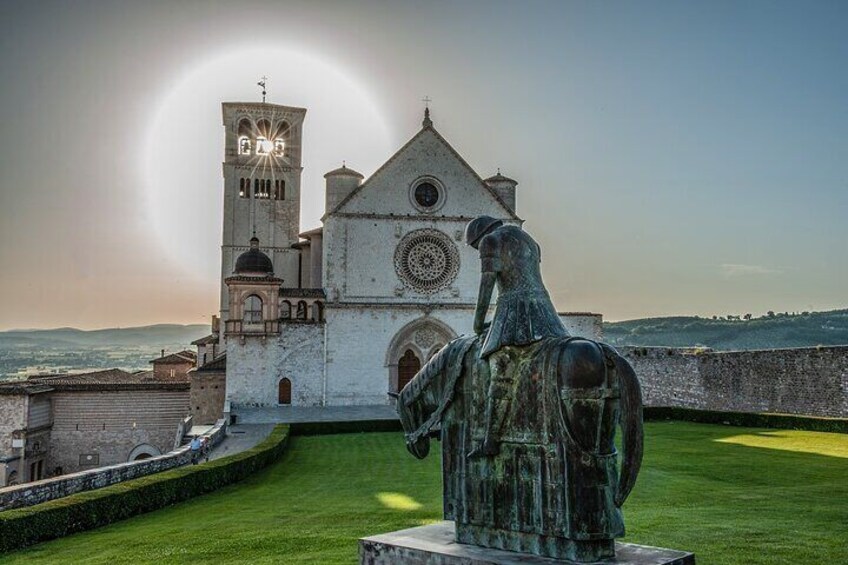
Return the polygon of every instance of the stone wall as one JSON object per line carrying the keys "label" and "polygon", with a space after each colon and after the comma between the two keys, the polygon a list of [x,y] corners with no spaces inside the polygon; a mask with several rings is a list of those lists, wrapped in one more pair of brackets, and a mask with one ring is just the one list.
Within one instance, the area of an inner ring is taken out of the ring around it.
{"label": "stone wall", "polygon": [[596,341],[602,340],[603,334],[603,321],[602,314],[598,314],[585,312],[560,312],[559,317],[571,335],[576,336],[585,337]]}
{"label": "stone wall", "polygon": [[219,371],[194,371],[190,373],[191,382],[190,397],[190,410],[195,424],[212,424],[223,417],[223,409],[226,392],[226,379],[225,370]]}
{"label": "stone wall", "polygon": [[699,409],[705,406],[703,385],[700,377],[697,350],[692,349],[657,347],[618,347],[617,349],[633,366],[641,384],[644,404],[648,406],[672,406]]}
{"label": "stone wall", "polygon": [[[120,482],[137,478],[191,463],[191,453],[190,446],[183,446],[163,455],[139,461],[125,463],[83,471],[21,485],[0,488],[0,511],[34,505],[80,492],[101,488]],[[223,441],[226,427],[224,420],[220,420],[207,435],[212,447]]]}
{"label": "stone wall", "polygon": [[51,436],[51,471],[60,466],[63,473],[126,462],[135,448],[146,446],[148,453],[166,453],[174,448],[179,424],[189,413],[189,390],[185,390],[57,391],[52,394],[53,408],[53,426]]}
{"label": "stone wall", "polygon": [[276,406],[278,402],[278,382],[285,377],[291,381],[291,398],[293,406],[321,406],[323,396],[324,324],[308,322],[288,322],[281,324],[281,333],[277,336],[262,337],[258,336],[238,336],[227,339],[227,362],[226,397],[231,409],[240,406]]}
{"label": "stone wall", "polygon": [[23,394],[8,395],[0,395],[0,457],[13,455],[12,440],[12,432],[26,428],[27,422],[27,417],[28,397]]}
{"label": "stone wall", "polygon": [[689,349],[654,347],[623,347],[617,348],[633,365],[642,385],[645,402],[647,406],[673,406],[718,411],[763,412],[832,417],[848,417],[848,346],[721,352],[704,349]]}
{"label": "stone wall", "polygon": [[5,395],[0,394],[0,487],[7,485],[13,476],[15,481],[24,480],[25,470],[20,468],[20,456],[23,450],[12,447],[13,431],[21,430],[26,427],[28,398],[25,394]]}

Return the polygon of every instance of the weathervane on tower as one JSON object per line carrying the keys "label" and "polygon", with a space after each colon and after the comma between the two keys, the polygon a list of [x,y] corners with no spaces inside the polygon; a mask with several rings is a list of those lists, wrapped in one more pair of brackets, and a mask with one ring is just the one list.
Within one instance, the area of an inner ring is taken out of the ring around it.
{"label": "weathervane on tower", "polygon": [[256,84],[262,88],[262,103],[266,103],[266,97],[267,93],[266,91],[267,77],[263,75],[260,81]]}

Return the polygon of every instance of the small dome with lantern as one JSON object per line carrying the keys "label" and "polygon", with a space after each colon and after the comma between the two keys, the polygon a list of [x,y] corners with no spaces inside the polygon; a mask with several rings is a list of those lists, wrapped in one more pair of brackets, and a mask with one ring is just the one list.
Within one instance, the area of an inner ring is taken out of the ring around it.
{"label": "small dome with lantern", "polygon": [[236,261],[234,272],[237,275],[260,276],[273,276],[274,272],[273,264],[270,258],[263,252],[259,248],[259,240],[255,236],[250,239],[250,249],[239,256]]}

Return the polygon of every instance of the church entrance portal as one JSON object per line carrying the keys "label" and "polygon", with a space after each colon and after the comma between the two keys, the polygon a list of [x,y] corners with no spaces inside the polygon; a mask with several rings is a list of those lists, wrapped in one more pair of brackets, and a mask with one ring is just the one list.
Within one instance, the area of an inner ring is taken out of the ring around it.
{"label": "church entrance portal", "polygon": [[287,378],[283,378],[279,381],[278,388],[278,404],[283,405],[291,405],[291,381]]}
{"label": "church entrance portal", "polygon": [[398,390],[401,390],[406,384],[410,382],[415,375],[421,368],[421,362],[416,355],[411,349],[407,349],[399,361],[398,366]]}
{"label": "church entrance portal", "polygon": [[386,366],[388,370],[388,392],[398,392],[411,380],[421,367],[444,345],[456,337],[455,333],[452,328],[442,321],[430,316],[424,316],[407,324],[397,332],[388,347],[386,357]]}

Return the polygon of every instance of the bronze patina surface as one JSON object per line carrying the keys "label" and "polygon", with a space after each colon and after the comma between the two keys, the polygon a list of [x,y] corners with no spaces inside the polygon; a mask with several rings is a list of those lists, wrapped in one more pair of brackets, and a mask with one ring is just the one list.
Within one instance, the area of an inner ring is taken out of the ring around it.
{"label": "bronze patina surface", "polygon": [[[582,562],[592,562],[615,557],[615,538],[625,535],[621,507],[634,485],[642,457],[642,405],[639,385],[631,366],[611,346],[566,334],[540,279],[538,245],[518,228],[480,217],[469,224],[467,240],[481,250],[483,276],[475,325],[478,335],[457,338],[437,353],[399,394],[397,407],[410,453],[420,458],[427,456],[431,436],[441,440],[443,461],[444,517],[455,522],[457,542]],[[503,305],[500,297],[493,322],[487,329],[483,322],[494,284],[506,292]],[[621,470],[614,441],[618,428],[622,431]]]}

